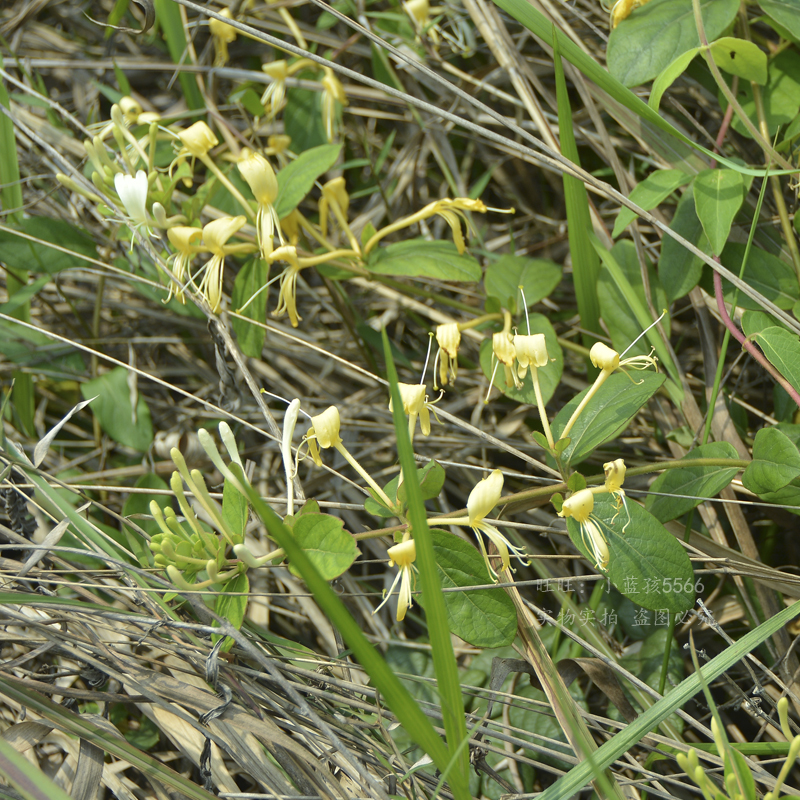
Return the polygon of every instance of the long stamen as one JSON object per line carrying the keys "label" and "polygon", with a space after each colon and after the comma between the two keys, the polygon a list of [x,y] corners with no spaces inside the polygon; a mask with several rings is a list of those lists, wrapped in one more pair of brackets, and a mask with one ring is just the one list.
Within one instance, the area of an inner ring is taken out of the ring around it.
{"label": "long stamen", "polygon": [[647,334],[649,330],[656,326],[666,314],[667,312],[665,309],[660,316],[653,322],[633,340],[630,345],[626,348],[620,356],[621,359],[631,348],[635,346],[638,341]]}

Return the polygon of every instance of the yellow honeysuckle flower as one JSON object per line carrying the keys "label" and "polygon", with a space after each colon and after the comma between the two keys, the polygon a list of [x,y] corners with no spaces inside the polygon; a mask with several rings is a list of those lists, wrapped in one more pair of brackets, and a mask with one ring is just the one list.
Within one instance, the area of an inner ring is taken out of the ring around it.
{"label": "yellow honeysuckle flower", "polygon": [[500,364],[503,364],[506,386],[509,387],[513,384],[518,390],[522,385],[515,369],[513,369],[516,358],[516,353],[512,336],[505,330],[493,334],[492,343],[492,359],[493,367],[485,402],[488,402],[490,392],[493,385],[496,372]]}
{"label": "yellow honeysuckle flower", "polygon": [[437,363],[439,366],[439,382],[444,386],[450,382],[454,383],[457,376],[457,354],[461,338],[461,333],[458,323],[446,323],[436,327],[436,338],[439,348],[434,363],[434,389],[438,388],[436,384]]}
{"label": "yellow honeysuckle flower", "polygon": [[256,226],[259,244],[263,258],[267,260],[273,249],[273,236],[277,229],[279,238],[283,245],[283,238],[280,228],[280,224],[274,204],[278,194],[278,183],[274,171],[266,158],[260,154],[245,148],[237,165],[239,171],[250,187],[257,202],[258,208],[256,219]]}
{"label": "yellow honeysuckle flower", "polygon": [[[417,384],[397,383],[403,404],[403,409],[409,418],[409,436],[413,442],[416,425],[416,421],[419,416],[421,430],[424,436],[429,436],[431,428],[429,411],[426,403],[427,397],[425,384]],[[393,405],[390,398],[389,411],[393,411]]]}
{"label": "yellow honeysuckle flower", "polygon": [[329,209],[332,211],[341,225],[343,216],[346,224],[346,215],[349,208],[350,199],[347,191],[344,177],[340,176],[325,183],[322,188],[322,196],[319,205],[319,224],[323,237],[327,237],[327,226]]}
{"label": "yellow honeysuckle flower", "polygon": [[285,245],[274,250],[269,256],[270,263],[280,260],[286,261],[289,265],[281,274],[278,303],[272,315],[278,317],[284,313],[288,314],[292,327],[298,327],[299,319],[296,306],[296,283],[301,267],[297,255],[296,247],[289,245]]}
{"label": "yellow honeysuckle flower", "polygon": [[124,121],[129,125],[136,124],[140,116],[143,112],[142,106],[133,98],[129,96],[125,96],[120,99],[118,104],[122,112]]}
{"label": "yellow honeysuckle flower", "polygon": [[183,146],[181,154],[196,157],[201,157],[206,156],[211,149],[219,144],[219,141],[214,133],[204,121],[201,120],[196,122],[186,129],[177,134]]}
{"label": "yellow honeysuckle flower", "polygon": [[420,34],[425,33],[435,47],[441,42],[439,36],[430,18],[431,10],[428,0],[407,0],[403,4],[404,9],[414,23]]}
{"label": "yellow honeysuckle flower", "polygon": [[514,334],[513,341],[518,367],[517,373],[520,379],[524,379],[530,366],[533,370],[547,366],[549,359],[544,334],[532,334],[524,335]]}
{"label": "yellow honeysuckle flower", "polygon": [[370,486],[383,503],[390,509],[394,507],[394,503],[387,496],[384,491],[359,463],[345,447],[339,434],[341,422],[338,410],[334,405],[321,414],[311,417],[311,426],[303,440],[308,447],[311,457],[318,466],[323,466],[319,450],[334,447]]}
{"label": "yellow honeysuckle flower", "polygon": [[283,105],[285,97],[286,80],[289,76],[288,66],[286,60],[280,59],[262,65],[261,70],[273,79],[262,95],[261,102],[265,107],[268,117],[271,118],[277,114]]}
{"label": "yellow honeysuckle flower", "polygon": [[489,514],[499,502],[502,492],[504,480],[501,470],[494,470],[491,474],[480,481],[473,489],[468,498],[467,505],[468,516],[464,517],[441,518],[429,521],[430,525],[438,527],[444,525],[465,525],[471,527],[475,533],[490,574],[496,579],[497,574],[492,567],[482,539],[478,532],[485,534],[496,547],[500,556],[503,570],[511,569],[509,551],[524,565],[530,563],[526,560],[524,550],[513,545],[496,527],[485,521],[485,516]]}
{"label": "yellow honeysuckle flower", "polygon": [[[237,37],[237,30],[232,26],[219,20],[213,18],[209,20],[209,29],[212,35],[215,52],[214,66],[218,67],[223,66],[229,61],[228,44],[233,42]],[[232,19],[232,13],[229,8],[225,8],[219,12],[221,16]]]}
{"label": "yellow honeysuckle flower", "polygon": [[592,513],[594,506],[594,494],[592,490],[587,488],[574,493],[564,501],[559,516],[566,518],[572,517],[579,525],[584,546],[589,550],[592,555],[596,568],[604,572],[606,571],[610,560],[610,556],[607,542],[603,533]]}
{"label": "yellow honeysuckle flower", "polygon": [[621,458],[604,464],[605,484],[605,490],[609,493],[613,495],[619,494],[622,490],[622,485],[625,479],[626,470],[626,466],[623,459]]}
{"label": "yellow honeysuckle flower", "polygon": [[172,272],[175,278],[181,285],[177,289],[171,282],[168,297],[164,302],[169,302],[173,294],[181,303],[185,304],[184,289],[183,285],[188,274],[192,258],[199,252],[207,252],[208,249],[194,243],[200,241],[203,231],[198,228],[186,226],[175,226],[167,229],[167,236],[175,251],[170,257],[173,261]]}
{"label": "yellow honeysuckle flower", "polygon": [[202,294],[206,297],[213,313],[218,313],[221,306],[224,259],[227,254],[239,250],[234,246],[226,246],[229,238],[241,229],[246,222],[246,217],[242,216],[227,217],[212,221],[203,227],[202,233],[205,246],[212,253],[212,257],[206,266],[206,270],[198,290]]}
{"label": "yellow honeysuckle flower", "polygon": [[322,98],[322,116],[328,140],[332,142],[335,134],[337,103],[343,106],[349,105],[342,85],[330,67],[323,67],[324,75],[321,82],[323,87]]}
{"label": "yellow honeysuckle flower", "polygon": [[413,562],[417,559],[414,539],[409,539],[388,549],[387,554],[390,560],[389,566],[397,565],[399,569],[391,586],[379,606],[374,610],[373,614],[378,612],[390,598],[398,582],[400,582],[397,610],[397,620],[402,621],[412,604],[412,591],[413,573],[416,569]]}

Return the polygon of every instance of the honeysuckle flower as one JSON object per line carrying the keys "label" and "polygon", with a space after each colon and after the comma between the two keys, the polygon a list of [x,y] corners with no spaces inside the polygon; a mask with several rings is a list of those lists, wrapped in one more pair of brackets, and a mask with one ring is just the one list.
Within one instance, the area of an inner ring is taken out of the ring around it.
{"label": "honeysuckle flower", "polygon": [[277,232],[282,245],[283,239],[280,224],[274,204],[278,194],[278,186],[277,179],[273,170],[267,159],[260,154],[245,148],[237,165],[240,172],[249,185],[258,204],[258,209],[256,217],[256,226],[259,244],[263,258],[267,259],[273,249],[273,235]]}
{"label": "honeysuckle flower", "polygon": [[605,491],[613,495],[619,494],[622,490],[622,485],[625,479],[626,470],[626,466],[623,459],[621,458],[604,464],[605,484]]}
{"label": "honeysuckle flower", "polygon": [[[423,435],[428,436],[431,430],[429,409],[426,405],[427,396],[425,384],[416,384],[398,383],[398,387],[402,400],[404,413],[409,416],[409,436],[413,443],[417,417],[419,417],[421,430]],[[393,405],[390,398],[389,411],[393,411]]]}
{"label": "honeysuckle flower", "polygon": [[[209,20],[209,29],[212,35],[215,52],[214,66],[218,67],[223,66],[229,61],[228,44],[234,42],[237,36],[237,30],[232,26],[219,20],[213,18]],[[229,8],[225,8],[218,13],[222,16],[232,20],[232,13]]]}
{"label": "honeysuckle flower", "polygon": [[524,565],[530,563],[526,560],[524,550],[513,545],[496,527],[485,521],[485,517],[494,509],[501,497],[504,480],[501,470],[494,470],[490,475],[482,479],[473,489],[468,497],[467,506],[468,515],[464,517],[446,517],[428,521],[431,526],[454,525],[463,525],[471,527],[475,533],[490,574],[497,580],[497,574],[492,567],[483,541],[479,533],[485,534],[495,546],[500,556],[503,570],[511,569],[509,551]]}
{"label": "honeysuckle flower", "polygon": [[169,302],[173,294],[181,303],[185,304],[184,289],[185,279],[189,272],[190,265],[194,255],[200,252],[207,252],[207,249],[197,244],[203,235],[202,229],[186,226],[175,226],[167,229],[167,236],[175,251],[171,257],[173,261],[172,272],[176,280],[180,285],[176,289],[174,283],[170,284],[169,294],[165,302]]}
{"label": "honeysuckle flower", "polygon": [[500,364],[503,364],[506,386],[510,387],[512,383],[518,390],[522,385],[514,368],[516,353],[512,336],[505,330],[493,334],[492,343],[492,359],[493,367],[485,402],[488,402],[489,394],[493,385],[496,372]]}
{"label": "honeysuckle flower", "polygon": [[290,245],[296,247],[299,241],[302,217],[301,213],[296,209],[280,220],[280,226]]}
{"label": "honeysuckle flower", "polygon": [[340,433],[340,416],[338,410],[335,406],[330,406],[326,411],[319,415],[311,416],[311,425],[304,439],[312,458],[317,465],[321,466],[322,462],[319,450],[334,447],[370,486],[380,499],[390,509],[395,506],[382,489],[343,445]]}
{"label": "honeysuckle flower", "polygon": [[285,134],[274,134],[267,137],[267,147],[265,150],[265,155],[281,155],[287,150],[291,143],[291,137]]}
{"label": "honeysuckle flower", "polygon": [[218,313],[221,306],[223,273],[225,256],[234,252],[241,252],[241,248],[237,246],[227,246],[228,239],[234,234],[239,231],[246,222],[244,215],[235,217],[225,217],[211,222],[204,226],[202,233],[205,246],[212,253],[212,257],[206,266],[206,270],[198,290],[202,294],[206,297],[213,313]]}
{"label": "honeysuckle flower", "polygon": [[430,16],[431,10],[428,0],[408,0],[402,4],[404,9],[414,23],[419,33],[426,34],[434,46],[439,44],[440,39],[432,22]]}
{"label": "honeysuckle flower", "polygon": [[412,604],[412,585],[416,568],[413,562],[417,559],[414,539],[408,539],[386,550],[390,567],[396,564],[399,568],[392,584],[381,603],[374,609],[373,614],[378,612],[388,601],[400,581],[397,610],[397,620],[402,621]]}
{"label": "honeysuckle flower", "polygon": [[443,387],[450,382],[454,383],[457,376],[457,354],[461,338],[461,333],[458,323],[446,323],[436,327],[436,339],[439,346],[433,367],[434,377],[434,388],[437,390],[436,381],[437,363],[439,366],[439,381]]}
{"label": "honeysuckle flower", "polygon": [[278,303],[272,315],[278,317],[284,313],[288,314],[292,327],[298,327],[299,317],[296,306],[296,283],[301,267],[297,255],[296,247],[289,245],[285,245],[274,250],[269,256],[270,263],[280,260],[286,261],[289,265],[281,274]]}
{"label": "honeysuckle flower", "polygon": [[330,67],[323,67],[324,73],[321,83],[323,87],[322,98],[322,117],[328,141],[333,141],[335,133],[337,110],[337,103],[341,106],[346,106],[348,102],[342,85]]}
{"label": "honeysuckle flower", "polygon": [[182,144],[182,151],[184,155],[190,155],[197,158],[201,158],[207,155],[210,150],[219,144],[219,141],[214,133],[204,121],[201,120],[196,122],[186,129],[177,134]]}
{"label": "honeysuckle flower", "polygon": [[[626,367],[638,370],[643,370],[651,366],[657,368],[657,360],[652,354],[635,356],[622,360],[619,353],[601,342],[596,342],[590,350],[590,359],[593,365],[601,370],[594,383],[573,413],[562,432],[562,438],[567,436],[580,414],[597,391],[616,369],[620,369],[627,375]],[[634,342],[628,349],[633,346]]]}
{"label": "honeysuckle flower", "polygon": [[594,492],[587,488],[574,493],[564,501],[559,516],[566,518],[572,518],[579,524],[582,540],[586,548],[590,551],[596,567],[605,573],[610,560],[610,556],[607,543],[602,531],[592,513],[594,506]]}
{"label": "honeysuckle flower", "polygon": [[538,369],[546,366],[549,362],[544,334],[530,334],[524,335],[515,334],[513,340],[517,364],[517,374],[520,379],[524,379],[529,368],[530,368],[538,408],[544,432],[551,450],[554,448],[554,442],[546,412],[539,380]]}
{"label": "honeysuckle flower", "polygon": [[610,26],[612,30],[617,27],[618,24],[629,16],[635,8],[639,7],[650,1],[648,0],[617,0],[611,8],[610,17]]}
{"label": "honeysuckle flower", "polygon": [[142,170],[138,170],[135,176],[117,173],[114,180],[115,188],[121,202],[127,213],[125,221],[132,230],[142,231],[148,236],[152,235],[149,225],[149,219],[146,208],[149,185],[147,174]]}
{"label": "honeysuckle flower", "polygon": [[129,125],[136,124],[140,116],[143,112],[142,106],[133,98],[129,96],[125,96],[120,99],[118,104],[122,113],[125,122]]}
{"label": "honeysuckle flower", "polygon": [[282,457],[284,465],[287,493],[287,515],[292,515],[294,511],[294,493],[293,480],[295,476],[294,462],[291,445],[301,403],[296,397],[288,406],[284,416],[281,446]]}
{"label": "honeysuckle flower", "polygon": [[272,78],[272,82],[268,85],[261,98],[261,102],[267,112],[268,119],[274,117],[280,110],[283,104],[285,98],[286,80],[289,76],[288,64],[285,60],[279,59],[262,65],[261,70]]}

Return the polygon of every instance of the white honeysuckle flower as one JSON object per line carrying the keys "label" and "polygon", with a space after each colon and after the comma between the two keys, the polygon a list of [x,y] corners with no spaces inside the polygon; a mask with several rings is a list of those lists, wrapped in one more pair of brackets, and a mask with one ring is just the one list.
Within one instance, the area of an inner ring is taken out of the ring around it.
{"label": "white honeysuckle flower", "polygon": [[566,518],[573,518],[579,525],[584,546],[591,552],[596,567],[601,571],[606,572],[610,559],[608,545],[604,535],[592,513],[594,506],[594,492],[587,488],[574,493],[564,501],[559,516]]}
{"label": "white honeysuckle flower", "polygon": [[115,175],[114,182],[116,191],[127,214],[125,221],[132,230],[139,231],[143,228],[146,235],[150,236],[149,219],[147,212],[147,199],[149,188],[147,173],[143,170],[138,170],[135,176],[119,173]]}
{"label": "white honeysuckle flower", "polygon": [[416,569],[413,562],[416,558],[416,551],[414,539],[409,539],[388,549],[387,554],[390,560],[389,566],[397,565],[399,569],[390,588],[382,601],[372,613],[377,613],[390,598],[398,582],[400,582],[397,610],[397,620],[402,621],[412,604],[412,590],[413,574]]}

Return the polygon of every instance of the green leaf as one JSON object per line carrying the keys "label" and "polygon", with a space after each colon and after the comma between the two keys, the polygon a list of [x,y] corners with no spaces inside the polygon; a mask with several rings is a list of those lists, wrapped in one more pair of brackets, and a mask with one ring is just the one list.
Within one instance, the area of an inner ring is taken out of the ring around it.
{"label": "green leaf", "polygon": [[123,367],[118,367],[92,380],[81,384],[81,391],[85,399],[96,398],[91,405],[91,409],[105,432],[116,442],[141,452],[147,451],[153,440],[153,430],[150,412],[142,394],[138,394],[135,415],[131,403],[131,390],[128,384],[129,371]]}
{"label": "green leaf", "polygon": [[786,434],[774,428],[763,428],[756,434],[753,447],[753,460],[743,473],[742,482],[746,489],[758,494],[773,492],[785,486],[800,475],[800,454],[797,447]]}
{"label": "green leaf", "polygon": [[772,326],[758,332],[754,338],[761,348],[768,361],[782,374],[796,390],[800,391],[800,344],[796,335],[781,327]]}
{"label": "green leaf", "polygon": [[[236,537],[236,544],[244,542],[246,526],[248,519],[248,505],[246,499],[231,481],[226,480],[223,489],[222,516],[228,524]],[[242,476],[242,468],[237,464],[232,462],[229,466],[234,475],[241,480]]]}
{"label": "green leaf", "polygon": [[730,169],[709,169],[703,171],[696,176],[694,183],[694,196],[696,213],[708,238],[713,253],[717,255],[721,254],[727,241],[733,221],[743,202],[744,179],[742,175]]}
{"label": "green leaf", "polygon": [[[495,588],[443,593],[451,632],[475,647],[495,648],[511,644],[516,636],[516,611],[512,600],[503,589]],[[431,529],[431,535],[442,587],[468,587],[493,583],[483,558],[476,548],[455,535]],[[424,596],[420,602],[424,608]]]}
{"label": "green leaf", "polygon": [[[445,471],[438,462],[431,460],[426,465],[417,468],[417,475],[423,499],[427,500],[438,496],[443,486],[445,478]],[[395,512],[387,508],[375,499],[371,497],[365,501],[365,510],[372,515],[384,518],[396,516]],[[392,501],[396,501],[400,474],[388,482],[383,488],[386,494]],[[404,490],[401,486],[400,499],[404,504],[406,501],[406,495]]]}
{"label": "green leaf", "polygon": [[[650,488],[645,505],[648,511],[662,523],[678,518],[700,504],[706,498],[714,497],[729,484],[738,471],[738,468],[711,466],[694,466],[667,470],[654,481]],[[689,452],[683,459],[716,458],[739,458],[736,450],[729,442],[713,442],[701,446]]]}
{"label": "green leaf", "polygon": [[[626,350],[641,334],[643,327],[625,295],[619,282],[615,280],[608,268],[604,264],[598,284],[598,293],[602,316],[611,338],[613,347],[620,353]],[[629,240],[621,240],[612,247],[610,254],[616,262],[643,309],[647,306],[639,262],[634,243]],[[666,296],[653,266],[648,260],[648,274],[653,305],[657,309],[667,308]],[[644,337],[627,351],[627,355],[643,355],[651,352],[647,337]],[[667,316],[661,320],[668,337],[670,329],[670,321]]]}
{"label": "green leaf", "polygon": [[[631,421],[650,398],[655,394],[665,381],[665,375],[646,372],[632,372],[630,376],[619,372],[610,376],[593,396],[569,432],[571,442],[564,450],[563,459],[566,464],[576,464],[583,460],[598,446],[616,437],[626,429]],[[586,388],[561,409],[552,424],[553,437],[558,440],[572,413],[590,389]]]}
{"label": "green leaf", "polygon": [[[608,577],[621,593],[643,608],[678,613],[692,607],[695,597],[692,565],[686,552],[676,538],[672,536],[656,518],[635,502],[628,500],[626,506],[619,508],[611,495],[598,495],[595,499],[593,519],[605,537],[609,551]],[[579,523],[568,517],[567,526],[570,537],[577,548],[593,563],[590,552],[584,543]]]}
{"label": "green leaf", "polygon": [[761,85],[766,85],[768,76],[767,55],[757,45],[749,41],[732,37],[723,37],[711,43],[709,47],[709,52],[717,66],[729,73]]}
{"label": "green leaf", "polygon": [[[268,280],[269,268],[263,259],[257,258],[247,261],[236,276],[232,293],[231,302],[233,309],[249,319],[262,324],[256,325],[235,317],[231,317],[231,323],[241,349],[244,354],[253,358],[261,358],[266,334],[266,329],[262,325],[266,323],[266,313],[268,290],[263,290]],[[260,295],[251,300],[258,291]],[[244,304],[248,305],[242,310]]]}
{"label": "green leaf", "polygon": [[[286,105],[283,112],[285,133],[291,137],[291,146],[293,151],[300,153],[322,146],[327,146],[328,139],[322,118],[321,109],[321,92],[300,88],[289,88],[286,93]],[[314,81],[318,80],[318,75],[315,71],[305,70],[295,74],[295,79]]]}
{"label": "green leaf", "polygon": [[700,50],[699,46],[688,50],[677,57],[656,77],[651,88],[650,96],[648,102],[649,107],[656,111],[659,109],[661,98],[666,91],[688,67]]}
{"label": "green leaf", "polygon": [[484,283],[487,296],[493,296],[499,299],[506,309],[519,309],[521,305],[521,297],[519,287],[522,286],[527,304],[529,308],[550,294],[561,280],[562,268],[554,262],[546,259],[534,259],[506,254],[487,266],[484,279]]}
{"label": "green leaf", "polygon": [[466,253],[459,254],[455,244],[449,241],[430,241],[418,238],[393,243],[387,246],[373,249],[370,254],[367,267],[374,273],[386,275],[402,275],[410,277],[418,277],[422,276],[433,279],[458,282],[472,282],[480,280],[481,268],[476,259]]}
{"label": "green leaf", "polygon": [[[544,334],[548,354],[551,360],[547,366],[538,369],[538,375],[543,402],[547,405],[561,379],[563,368],[563,354],[554,329],[546,317],[537,313],[529,314],[530,334]],[[502,364],[495,373],[493,385],[508,397],[520,403],[536,406],[536,398],[530,370],[522,382],[522,387],[518,390],[512,384],[507,384]],[[494,369],[491,338],[487,338],[480,345],[480,364],[485,376],[490,379]]]}
{"label": "green leaf", "polygon": [[[765,120],[770,137],[774,136],[779,129],[795,121],[800,107],[800,56],[794,49],[788,49],[781,52],[769,61],[769,75],[766,88],[762,92],[762,96]],[[740,82],[737,97],[744,111],[756,125],[760,125],[750,82]],[[750,134],[735,114],[732,123],[733,129],[749,138]],[[722,108],[727,108],[727,103],[720,93],[720,101]]]}
{"label": "green leaf", "polygon": [[[621,22],[610,34],[607,47],[607,63],[609,72],[626,86],[635,86],[653,79],[683,53],[700,45],[692,7],[692,0],[653,0],[646,5],[634,11],[631,16]],[[734,20],[739,6],[738,0],[701,0],[701,13],[708,42],[716,40]]]}
{"label": "green leaf", "polygon": [[759,4],[761,8],[769,17],[780,25],[787,29],[796,40],[800,40],[800,0],[760,0]]}
{"label": "green leaf", "polygon": [[278,217],[282,219],[292,212],[305,197],[311,189],[317,179],[331,168],[339,156],[341,144],[323,144],[302,152],[298,157],[277,174],[278,187],[278,196],[275,203]]}
{"label": "green leaf", "polygon": [[[39,216],[25,219],[18,226],[20,233],[33,237],[42,241],[32,241],[9,230],[0,231],[0,261],[5,262],[8,268],[14,271],[26,271],[42,272],[52,275],[69,268],[88,267],[88,259],[97,259],[96,246],[92,238],[84,231],[62,220]],[[69,252],[53,249],[56,247],[63,248]]]}
{"label": "green leaf", "polygon": [[[662,250],[658,266],[659,276],[670,304],[684,296],[696,286],[702,274],[703,262],[671,237],[665,236],[662,245]],[[695,201],[693,191],[689,188],[679,200],[675,214],[670,225],[671,229],[706,253],[711,248],[695,209]]]}
{"label": "green leaf", "polygon": [[[629,197],[631,201],[648,211],[654,209],[681,186],[689,182],[690,176],[680,170],[667,169],[663,170],[657,170],[649,175],[632,190]],[[612,234],[612,238],[617,238],[632,221],[637,218],[635,212],[625,207],[621,207],[616,220]]]}
{"label": "green leaf", "polygon": [[[748,284],[782,309],[791,309],[800,297],[800,288],[796,274],[791,264],[764,250],[754,246],[749,251],[747,264],[742,277]],[[746,245],[732,242],[726,245],[721,256],[721,263],[735,274],[739,275]],[[759,304],[739,291],[737,303],[741,308],[759,310]],[[723,278],[722,282],[724,295],[728,303],[732,301],[734,287]],[[702,284],[710,294],[714,294],[710,268],[704,276]]]}
{"label": "green leaf", "polygon": [[[217,597],[214,610],[217,614],[230,622],[237,630],[241,628],[249,598],[249,580],[246,573],[241,573],[228,581],[222,586],[221,593]],[[221,652],[228,652],[234,644],[232,637],[227,637],[221,648]],[[212,634],[212,642],[216,643],[222,637],[217,634]]]}
{"label": "green leaf", "polygon": [[[343,523],[341,519],[325,514],[312,514],[300,515],[295,521],[292,532],[297,543],[303,550],[308,559],[316,568],[324,580],[330,581],[342,574],[351,566],[359,552],[354,539],[349,533],[343,530]],[[290,562],[289,567],[291,572],[296,575],[300,574]]]}

